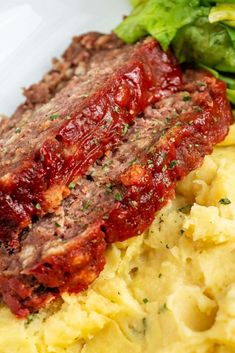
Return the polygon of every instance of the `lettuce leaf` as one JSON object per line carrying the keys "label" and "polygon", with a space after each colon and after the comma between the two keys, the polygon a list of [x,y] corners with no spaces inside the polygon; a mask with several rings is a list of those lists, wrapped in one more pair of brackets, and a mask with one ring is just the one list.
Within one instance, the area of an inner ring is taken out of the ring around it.
{"label": "lettuce leaf", "polygon": [[[235,0],[219,0],[215,1],[209,0],[130,0],[134,7],[130,15],[115,29],[116,34],[127,43],[132,43],[149,34],[156,38],[160,43],[165,51],[173,40],[173,48],[181,62],[187,61],[198,62],[222,71],[235,72],[235,28],[230,27],[235,25]],[[217,5],[213,7],[206,7],[201,5],[213,5]],[[206,19],[209,14],[209,21]],[[228,5],[227,1],[231,2]]]}
{"label": "lettuce leaf", "polygon": [[229,77],[231,76],[226,76],[219,74],[219,78],[224,81],[225,81],[227,85],[230,89],[235,90],[235,78]]}
{"label": "lettuce leaf", "polygon": [[229,89],[227,89],[227,96],[229,101],[234,105],[235,105],[235,90]]}
{"label": "lettuce leaf", "polygon": [[127,43],[133,43],[145,35],[150,34],[159,41],[163,49],[166,50],[175,36],[179,28],[191,23],[201,16],[206,16],[209,14],[210,8],[200,6],[200,0],[157,0],[139,1],[134,0],[137,5],[126,19],[115,29],[115,33]]}
{"label": "lettuce leaf", "polygon": [[234,0],[234,4],[217,4],[217,6],[213,7],[212,8],[209,15],[209,22],[212,23],[219,22],[223,22],[228,25],[232,27],[235,27],[235,2]]}
{"label": "lettuce leaf", "polygon": [[232,73],[235,73],[235,0],[219,0],[215,1],[211,0],[129,0],[133,6],[132,12],[115,30],[116,34],[127,43],[133,43],[145,36],[150,34],[159,41],[165,51],[170,44],[180,63],[189,62],[208,70],[217,77],[225,81],[228,86],[227,94],[230,101],[235,105],[235,78],[232,77]]}
{"label": "lettuce leaf", "polygon": [[207,16],[197,19],[194,23],[180,29],[177,33],[172,43],[173,49],[176,55],[181,63],[186,61],[200,63],[220,71],[229,72],[235,72],[235,31],[220,23],[209,24]]}
{"label": "lettuce leaf", "polygon": [[221,74],[217,71],[205,65],[201,64],[197,64],[196,66],[203,69],[208,71],[218,79],[222,80],[225,82],[226,82],[228,88],[227,89],[227,97],[230,102],[234,105],[235,105],[235,78],[234,78],[230,75],[231,76],[226,76]]}

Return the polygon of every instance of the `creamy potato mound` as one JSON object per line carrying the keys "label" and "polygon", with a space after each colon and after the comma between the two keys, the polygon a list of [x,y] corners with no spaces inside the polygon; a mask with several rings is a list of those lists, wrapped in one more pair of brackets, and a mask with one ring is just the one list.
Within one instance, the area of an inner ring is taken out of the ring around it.
{"label": "creamy potato mound", "polygon": [[142,235],[124,242],[110,246],[107,251],[107,264],[104,271],[87,292],[77,295],[63,295],[63,303],[58,303],[38,314],[30,315],[27,320],[17,320],[3,304],[0,309],[0,353],[80,353],[228,353],[235,352],[235,147],[233,130],[222,146],[216,148],[211,156],[206,157],[203,166],[191,174],[177,186],[177,198],[158,213],[150,229]]}

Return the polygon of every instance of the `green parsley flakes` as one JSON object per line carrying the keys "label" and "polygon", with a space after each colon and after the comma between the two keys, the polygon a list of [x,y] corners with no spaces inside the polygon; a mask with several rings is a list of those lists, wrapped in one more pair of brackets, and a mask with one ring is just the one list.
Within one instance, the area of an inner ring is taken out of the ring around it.
{"label": "green parsley flakes", "polygon": [[26,329],[29,325],[35,318],[37,314],[38,313],[33,313],[28,315],[24,324],[24,325]]}
{"label": "green parsley flakes", "polygon": [[138,206],[138,205],[137,201],[133,200],[131,200],[130,203],[133,208],[137,208]]}
{"label": "green parsley flakes", "polygon": [[172,169],[173,168],[178,164],[178,161],[176,160],[172,160],[170,163],[169,167]]}
{"label": "green parsley flakes", "polygon": [[88,200],[83,203],[82,211],[87,211],[92,205],[92,201],[90,200]]}
{"label": "green parsley flakes", "polygon": [[112,193],[113,189],[113,185],[111,183],[107,183],[109,184],[106,184],[106,194]]}
{"label": "green parsley flakes", "polygon": [[158,314],[164,313],[165,311],[169,310],[166,303],[165,303],[159,307]]}
{"label": "green parsley flakes", "polygon": [[177,126],[182,126],[183,123],[181,121],[177,121],[175,124],[175,126],[176,126],[179,127]]}
{"label": "green parsley flakes", "polygon": [[41,208],[40,202],[39,204],[38,202],[35,206],[36,209],[40,210]]}
{"label": "green parsley flakes", "polygon": [[147,329],[147,320],[145,317],[142,319],[143,329],[143,333],[145,336]]}
{"label": "green parsley flakes", "polygon": [[166,152],[162,152],[161,157],[162,157],[162,161],[165,161],[167,157],[167,153]]}
{"label": "green parsley flakes", "polygon": [[192,207],[192,206],[193,205],[190,204],[186,205],[178,209],[178,211],[184,213],[184,214],[189,213]]}
{"label": "green parsley flakes", "polygon": [[123,126],[122,136],[123,135],[124,137],[127,133],[129,128],[129,124],[126,124],[126,122]]}
{"label": "green parsley flakes", "polygon": [[205,87],[206,85],[206,83],[202,81],[198,81],[197,84],[199,87]]}
{"label": "green parsley flakes", "polygon": [[20,133],[21,132],[21,128],[19,127],[18,126],[15,130],[15,133]]}
{"label": "green parsley flakes", "polygon": [[123,197],[121,194],[122,193],[116,192],[114,196],[114,199],[117,201],[122,201]]}
{"label": "green parsley flakes", "polygon": [[136,164],[140,164],[140,160],[136,157],[134,159],[130,161],[129,165],[131,166]]}
{"label": "green parsley flakes", "polygon": [[68,187],[70,188],[68,189],[75,189],[76,184],[73,182],[71,182]]}
{"label": "green parsley flakes", "polygon": [[196,112],[203,112],[203,108],[199,106],[195,106],[193,107]]}
{"label": "green parsley flakes", "polygon": [[106,117],[108,118],[105,118],[106,124],[108,127],[111,123],[112,119],[110,117]]}
{"label": "green parsley flakes", "polygon": [[52,121],[55,120],[59,118],[59,114],[52,114],[50,117],[51,122]]}
{"label": "green parsley flakes", "polygon": [[99,145],[100,144],[98,140],[96,139],[98,138],[94,138],[93,141],[95,145]]}
{"label": "green parsley flakes", "polygon": [[152,160],[148,160],[147,162],[148,164],[148,168],[150,168],[150,169],[154,167],[153,161]]}
{"label": "green parsley flakes", "polygon": [[111,161],[113,160],[109,161],[103,165],[102,166],[102,170],[106,173],[108,173],[110,169],[111,164],[112,166],[113,161]]}
{"label": "green parsley flakes", "polygon": [[114,110],[117,114],[119,112],[119,108],[116,104],[114,107]]}
{"label": "green parsley flakes", "polygon": [[227,205],[231,204],[231,201],[227,198],[221,198],[219,201],[219,203],[223,205]]}
{"label": "green parsley flakes", "polygon": [[166,123],[169,124],[171,123],[171,117],[166,117]]}
{"label": "green parsley flakes", "polygon": [[104,214],[102,218],[104,220],[108,220],[109,219],[109,215],[108,214]]}
{"label": "green parsley flakes", "polygon": [[150,301],[146,298],[144,298],[143,301],[144,304],[146,304]]}
{"label": "green parsley flakes", "polygon": [[192,97],[190,95],[186,94],[183,96],[183,100],[184,102],[191,101]]}

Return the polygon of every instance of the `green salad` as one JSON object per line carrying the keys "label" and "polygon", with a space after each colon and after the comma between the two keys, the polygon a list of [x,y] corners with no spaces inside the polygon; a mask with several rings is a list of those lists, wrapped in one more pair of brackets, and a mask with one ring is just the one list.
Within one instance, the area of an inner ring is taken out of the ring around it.
{"label": "green salad", "polygon": [[188,62],[208,70],[218,78],[224,80],[227,84],[227,95],[231,103],[235,105],[235,0],[219,0],[215,1],[207,0],[131,0],[133,9],[130,15],[124,19],[120,25],[115,29],[115,33],[123,40],[128,43],[133,43],[145,36],[150,35],[157,39],[163,50],[167,50],[170,46],[177,57],[180,63]]}

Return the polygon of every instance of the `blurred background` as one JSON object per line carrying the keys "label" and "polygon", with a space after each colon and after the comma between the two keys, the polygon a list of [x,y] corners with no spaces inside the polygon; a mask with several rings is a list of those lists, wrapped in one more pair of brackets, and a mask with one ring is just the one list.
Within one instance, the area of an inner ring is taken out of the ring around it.
{"label": "blurred background", "polygon": [[127,0],[10,0],[0,2],[0,109],[0,113],[11,115],[15,109],[23,100],[21,88],[37,82],[50,67],[51,57],[60,56],[68,45],[72,36],[93,30],[107,32],[116,26],[121,20],[123,15],[128,14],[130,9]]}

